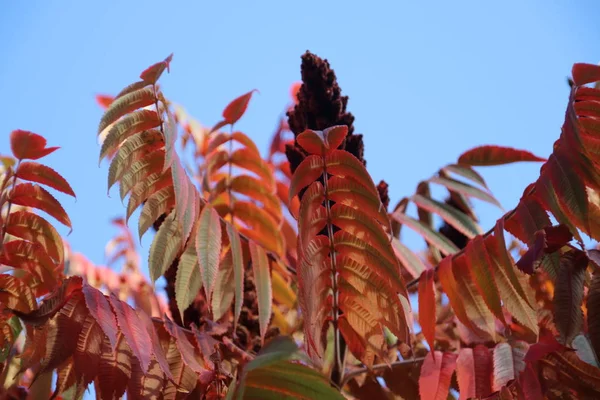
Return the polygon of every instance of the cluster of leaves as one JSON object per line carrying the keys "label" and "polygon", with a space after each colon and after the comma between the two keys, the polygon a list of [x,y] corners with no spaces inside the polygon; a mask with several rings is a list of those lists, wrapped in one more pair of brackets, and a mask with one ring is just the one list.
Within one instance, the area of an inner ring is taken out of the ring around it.
{"label": "cluster of leaves", "polygon": [[[387,184],[375,185],[365,167],[362,135],[353,134],[352,120],[330,64],[309,53],[303,55],[302,84],[292,88],[293,106],[279,125],[264,159],[248,134],[234,128],[248,109],[254,90],[240,96],[224,107],[222,121],[205,130],[166,99],[157,82],[172,61],[172,55],[144,70],[139,79],[114,96],[97,97],[105,110],[99,125],[100,161],[109,158],[108,189],[118,183],[121,200],[128,199],[125,219],[113,220],[120,232],[107,246],[108,265],[123,260],[122,273],[93,265],[82,255],[68,251],[53,225],[32,210],[40,210],[70,228],[71,222],[59,202],[41,184],[74,197],[72,189],[57,172],[35,161],[56,150],[37,134],[18,130],[10,135],[13,157],[4,157],[0,185],[1,226],[0,345],[0,397],[80,398],[92,382],[99,398],[212,398],[403,398],[446,399],[453,388],[461,398],[525,399],[592,398],[600,397],[600,269],[598,251],[584,247],[583,235],[600,240],[600,158],[597,144],[600,133],[600,89],[586,86],[600,80],[600,66],[575,64],[563,131],[547,160],[523,150],[487,145],[471,149],[418,185],[414,195],[404,198],[388,213]],[[543,162],[538,179],[526,188],[517,206],[505,214],[484,234],[470,201],[474,198],[499,205],[476,168],[524,161]],[[139,255],[126,222],[139,209],[138,237],[155,228],[148,260],[151,283],[165,275],[169,305],[164,305],[140,272]],[[424,238],[428,248],[419,254],[402,243],[400,233],[406,225]],[[416,294],[420,332],[414,333],[410,294]],[[183,151],[192,144],[193,167],[175,149],[180,136]],[[433,197],[431,184],[447,188],[449,197],[441,201]],[[408,213],[410,202],[417,206],[415,218]],[[445,224],[436,229],[437,217]],[[506,233],[517,239],[508,243]]]}

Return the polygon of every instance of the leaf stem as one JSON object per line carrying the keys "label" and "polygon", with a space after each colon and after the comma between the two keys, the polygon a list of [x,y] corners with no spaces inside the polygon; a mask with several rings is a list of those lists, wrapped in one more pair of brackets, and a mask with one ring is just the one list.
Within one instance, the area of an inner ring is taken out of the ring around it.
{"label": "leaf stem", "polygon": [[233,164],[231,160],[231,155],[233,152],[233,136],[232,138],[233,130],[233,123],[230,126],[230,134],[228,146],[229,146],[228,150],[229,154],[228,167],[227,188],[227,192],[229,200],[229,212],[231,219],[232,226],[234,223],[234,199],[232,196],[231,186],[232,176],[232,172]]}
{"label": "leaf stem", "polygon": [[337,281],[337,274],[336,255],[334,238],[333,225],[331,217],[331,206],[328,194],[328,180],[326,163],[324,159],[323,181],[324,187],[325,204],[327,223],[327,228],[330,246],[331,274],[333,298],[332,313],[332,320],[334,332],[334,364],[332,370],[332,379],[336,385],[343,379],[343,366],[341,354],[339,323],[338,316],[339,318],[339,304]]}

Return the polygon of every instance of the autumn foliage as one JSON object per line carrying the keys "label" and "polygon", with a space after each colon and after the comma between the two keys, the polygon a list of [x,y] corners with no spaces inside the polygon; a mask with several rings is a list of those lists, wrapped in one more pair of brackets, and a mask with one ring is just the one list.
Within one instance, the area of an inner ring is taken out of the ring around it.
{"label": "autumn foliage", "polygon": [[[231,100],[211,128],[202,126],[166,97],[158,83],[162,74],[170,70],[172,55],[148,68],[118,94],[96,97],[103,111],[96,133],[101,139],[99,162],[107,161],[107,190],[117,184],[125,215],[112,221],[118,233],[106,246],[108,266],[97,266],[72,249],[55,228],[56,223],[72,228],[68,214],[54,195],[76,196],[62,175],[43,163],[43,157],[57,150],[36,133],[16,129],[10,135],[11,155],[2,156],[0,174],[0,399],[81,399],[92,384],[98,399],[226,399],[447,399],[600,399],[600,252],[587,243],[600,240],[600,88],[588,85],[600,81],[600,66],[575,64],[572,71],[572,86],[561,134],[547,159],[523,150],[491,145],[472,148],[419,184],[391,208],[386,182],[373,183],[362,154],[367,137],[354,132],[353,120],[329,63],[308,52],[302,58],[302,83],[292,85],[291,98],[265,157],[248,134],[235,128],[250,108],[256,89]],[[524,189],[521,199],[486,231],[479,226],[473,200],[499,205],[477,168],[517,162],[541,162],[539,178]],[[154,231],[148,257],[149,281],[142,269],[136,241]],[[411,249],[402,240],[402,229],[412,229],[425,240],[425,249]],[[447,198],[433,197],[432,184],[447,189]],[[136,234],[131,233],[129,218],[139,210]],[[166,280],[165,296],[153,283],[163,275]]]}

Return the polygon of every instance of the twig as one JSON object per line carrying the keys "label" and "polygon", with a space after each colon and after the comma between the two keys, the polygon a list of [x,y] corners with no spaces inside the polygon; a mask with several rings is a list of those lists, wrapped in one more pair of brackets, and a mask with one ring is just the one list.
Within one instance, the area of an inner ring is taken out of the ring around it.
{"label": "twig", "polygon": [[398,361],[388,364],[377,364],[373,366],[369,369],[365,367],[352,371],[345,375],[343,379],[340,384],[340,388],[343,388],[350,380],[359,375],[372,371],[380,370],[393,367],[413,364],[421,362],[426,358],[425,357],[418,358],[407,360]]}

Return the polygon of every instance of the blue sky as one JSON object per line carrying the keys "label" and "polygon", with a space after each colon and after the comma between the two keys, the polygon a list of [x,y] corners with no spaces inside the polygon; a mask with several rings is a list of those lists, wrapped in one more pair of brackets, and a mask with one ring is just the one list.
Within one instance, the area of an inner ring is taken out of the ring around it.
{"label": "blue sky", "polygon": [[[135,80],[144,68],[174,52],[171,73],[160,80],[167,97],[183,106],[205,126],[218,122],[223,107],[233,98],[254,88],[259,89],[239,127],[251,136],[264,151],[283,108],[289,98],[289,85],[299,79],[300,55],[308,49],[331,62],[344,94],[350,95],[349,110],[356,116],[356,131],[365,134],[367,167],[376,182],[384,178],[390,185],[392,204],[415,191],[416,184],[472,146],[495,143],[527,149],[546,157],[559,135],[569,91],[565,80],[574,62],[600,62],[600,30],[597,25],[600,3],[592,1],[429,2],[403,1],[176,1],[32,1],[3,3],[0,7],[0,91],[0,153],[9,153],[8,133],[17,128],[35,131],[62,148],[44,161],[65,176],[77,193],[77,201],[57,194],[73,222],[74,232],[67,238],[73,248],[100,265],[104,260],[104,245],[116,232],[108,221],[126,212],[115,189],[106,197],[107,163],[99,168],[96,129],[102,112],[93,99],[96,93],[114,93]],[[526,185],[536,179],[540,164],[522,164],[480,170],[506,210],[514,207]],[[477,202],[484,230],[490,227],[501,212]],[[141,259],[146,260],[151,237],[144,238]],[[412,236],[409,244],[421,246]],[[135,217],[129,226],[138,226]]]}

